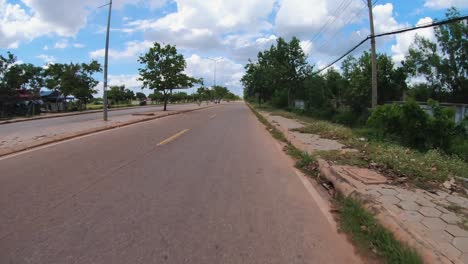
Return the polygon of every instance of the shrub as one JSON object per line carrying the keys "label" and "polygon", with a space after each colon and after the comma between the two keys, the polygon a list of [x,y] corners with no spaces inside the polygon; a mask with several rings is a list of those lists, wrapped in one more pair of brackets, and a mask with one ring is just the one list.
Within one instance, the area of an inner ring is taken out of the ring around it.
{"label": "shrub", "polygon": [[348,126],[353,126],[357,124],[359,119],[359,114],[350,110],[346,109],[339,109],[333,118],[333,121],[340,124]]}
{"label": "shrub", "polygon": [[368,127],[372,128],[385,136],[393,136],[398,138],[403,144],[420,149],[437,148],[448,151],[452,145],[452,141],[457,134],[457,129],[453,119],[454,115],[453,110],[440,107],[438,103],[434,101],[429,101],[429,105],[432,109],[433,117],[428,114],[414,101],[409,101],[402,105],[393,104],[391,105],[383,105],[376,108],[373,112],[367,123]]}
{"label": "shrub", "polygon": [[280,108],[284,108],[288,107],[288,97],[287,92],[285,89],[281,89],[279,90],[275,90],[271,98],[271,102],[274,107]]}

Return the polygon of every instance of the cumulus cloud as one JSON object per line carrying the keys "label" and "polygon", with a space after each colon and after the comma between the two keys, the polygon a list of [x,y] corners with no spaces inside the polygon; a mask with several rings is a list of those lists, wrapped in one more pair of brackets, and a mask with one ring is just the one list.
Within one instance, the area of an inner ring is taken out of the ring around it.
{"label": "cumulus cloud", "polygon": [[63,49],[67,48],[69,44],[68,41],[69,40],[63,39],[55,43],[54,48],[57,49]]}
{"label": "cumulus cloud", "polygon": [[[55,35],[63,37],[70,37],[74,36],[82,29],[86,26],[88,18],[92,10],[98,8],[98,2],[91,0],[70,1],[58,0],[21,0],[22,4],[16,3],[10,3],[5,0],[0,0],[0,48],[17,48],[23,42],[28,42],[38,37],[46,35]],[[131,0],[114,0],[114,6],[118,9],[130,4],[136,5],[141,4],[147,5],[151,8],[160,8],[169,2],[166,0],[141,0],[137,1]]]}
{"label": "cumulus cloud", "polygon": [[332,32],[340,29],[347,24],[363,19],[363,2],[357,1],[319,0],[311,0],[307,1],[299,0],[280,0],[279,7],[276,15],[275,24],[275,28],[278,34],[282,36],[289,37],[295,36],[301,38],[310,38],[322,33]]}
{"label": "cumulus cloud", "polygon": [[453,6],[459,8],[468,8],[468,1],[464,0],[426,0],[426,3],[425,1],[424,6],[429,8],[436,9],[445,9],[449,8]]}
{"label": "cumulus cloud", "polygon": [[42,54],[37,56],[35,56],[39,59],[43,61],[44,61],[45,64],[54,63],[56,60],[56,58],[52,56],[43,54]]}
{"label": "cumulus cloud", "polygon": [[[152,46],[152,42],[148,41],[130,41],[125,44],[126,47],[122,50],[109,49],[109,58],[112,59],[116,60],[123,59],[132,59],[132,60],[136,59],[139,55],[143,53]],[[105,53],[105,49],[100,49],[90,52],[89,55],[90,57],[95,59],[104,57]]]}
{"label": "cumulus cloud", "polygon": [[[417,35],[428,39],[434,42],[435,38],[435,34],[433,28],[427,28],[423,29],[420,29],[416,31],[411,31],[396,35],[396,43],[390,47],[393,54],[392,58],[395,63],[399,63],[404,60],[406,55],[408,54],[408,50],[414,42]],[[420,19],[417,23],[417,25],[432,23],[432,19],[429,17]]]}
{"label": "cumulus cloud", "polygon": [[269,29],[273,26],[268,22],[268,17],[274,5],[275,0],[261,0],[257,1],[245,0],[209,1],[186,0],[177,0],[177,11],[156,19],[145,19],[128,21],[122,31],[127,32],[145,32],[145,39],[151,41],[156,40],[169,43],[174,44],[182,48],[198,51],[209,49],[221,48],[223,36],[233,34],[255,32]]}
{"label": "cumulus cloud", "polygon": [[[217,85],[227,86],[231,91],[239,95],[243,94],[242,93],[242,86],[240,80],[244,73],[244,69],[243,65],[235,62],[227,58],[217,58],[216,67],[217,68],[216,75],[216,81]],[[212,86],[214,82],[214,71],[215,63],[212,59],[204,58],[196,54],[194,54],[186,59],[187,65],[186,73],[191,76],[198,78],[203,78],[205,86]]]}

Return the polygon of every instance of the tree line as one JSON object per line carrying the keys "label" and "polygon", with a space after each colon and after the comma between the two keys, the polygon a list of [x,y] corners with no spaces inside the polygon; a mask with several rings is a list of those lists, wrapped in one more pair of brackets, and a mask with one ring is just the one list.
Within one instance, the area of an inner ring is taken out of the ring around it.
{"label": "tree line", "polygon": [[[97,92],[96,87],[99,82],[93,77],[97,73],[103,72],[100,64],[94,60],[88,63],[71,63],[67,64],[57,63],[51,63],[43,67],[39,67],[29,63],[21,63],[14,54],[8,52],[5,56],[0,54],[0,108],[3,117],[6,108],[7,112],[15,107],[18,102],[25,102],[25,97],[20,96],[25,90],[30,101],[40,98],[40,91],[42,87],[59,92],[63,98],[73,96],[79,109],[83,109],[92,100],[101,104],[102,100],[97,100],[93,97]],[[149,97],[152,101],[163,102],[165,111],[169,102],[212,100],[235,100],[240,99],[225,87],[217,86],[210,89],[203,86],[203,80],[189,76],[184,72],[187,66],[183,55],[179,53],[174,45],[162,45],[156,42],[147,52],[139,57],[138,61],[142,67],[138,69],[140,76],[138,80],[142,81],[142,89],[147,88],[154,91]],[[124,86],[110,86],[107,95],[110,104],[128,103],[136,99],[143,101],[148,98],[143,92],[134,92]],[[201,86],[193,96],[181,91],[174,94],[174,90],[187,89],[197,84]]]}
{"label": "tree line", "polygon": [[[280,108],[292,108],[295,99],[305,101],[305,110],[321,117],[331,119],[350,119],[343,122],[353,123],[366,120],[371,106],[371,56],[367,51],[358,57],[348,56],[343,62],[340,69],[331,68],[323,74],[315,74],[316,66],[307,64],[307,57],[301,48],[299,39],[294,37],[288,42],[281,38],[267,50],[259,52],[255,61],[250,60],[245,67],[246,72],[242,79],[245,99],[256,100],[259,104],[267,103]],[[468,26],[464,21],[448,24],[435,28],[436,42],[417,36],[415,42],[409,49],[408,54],[403,62],[395,64],[390,56],[383,54],[378,54],[377,58],[378,72],[378,103],[382,104],[393,101],[400,101],[407,97],[420,101],[426,101],[432,99],[443,102],[460,103],[468,103]],[[447,11],[446,16],[452,18],[461,15],[454,7]],[[422,77],[427,81],[419,83],[412,83],[411,78]]]}

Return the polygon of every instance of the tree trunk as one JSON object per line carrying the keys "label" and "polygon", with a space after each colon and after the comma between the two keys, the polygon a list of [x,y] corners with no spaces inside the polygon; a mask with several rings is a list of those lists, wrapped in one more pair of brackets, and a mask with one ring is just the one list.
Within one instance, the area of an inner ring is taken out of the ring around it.
{"label": "tree trunk", "polygon": [[164,107],[163,111],[167,111],[167,105],[168,97],[167,93],[164,93]]}

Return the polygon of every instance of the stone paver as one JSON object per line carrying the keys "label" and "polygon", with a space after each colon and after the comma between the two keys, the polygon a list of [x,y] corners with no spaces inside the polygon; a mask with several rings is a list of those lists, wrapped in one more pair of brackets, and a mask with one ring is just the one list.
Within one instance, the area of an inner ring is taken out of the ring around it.
{"label": "stone paver", "polygon": [[400,206],[403,210],[407,210],[416,211],[421,207],[414,202],[410,201],[403,201],[398,204],[399,208]]}
{"label": "stone paver", "polygon": [[462,197],[454,196],[449,196],[445,199],[448,201],[455,204],[456,205],[461,206],[459,207],[464,207],[466,201],[465,201],[466,199]]}
{"label": "stone paver", "polygon": [[447,224],[439,218],[432,218],[424,217],[426,218],[422,219],[421,223],[429,228],[429,229],[434,230],[444,230],[447,226]]}
{"label": "stone paver", "polygon": [[427,217],[439,217],[442,213],[438,210],[434,208],[430,207],[428,207],[422,206],[418,211],[423,215]]}
{"label": "stone paver", "polygon": [[379,197],[379,201],[380,201],[384,204],[392,205],[395,204],[397,204],[401,201],[396,196],[392,195],[381,195],[383,196]]}
{"label": "stone paver", "polygon": [[468,237],[468,231],[465,230],[456,225],[448,225],[445,230],[451,234],[456,237]]}
{"label": "stone paver", "polygon": [[406,192],[402,192],[396,195],[400,200],[405,201],[414,201],[412,202],[416,201],[417,197],[414,193]]}
{"label": "stone paver", "polygon": [[444,243],[438,243],[439,246],[442,251],[447,254],[455,258],[459,258],[461,256],[462,252],[451,243],[447,242],[442,242]]}
{"label": "stone paver", "polygon": [[458,237],[454,239],[453,243],[455,247],[464,253],[468,253],[468,238],[464,237]]}
{"label": "stone paver", "polygon": [[446,222],[446,223],[451,224],[457,224],[461,222],[462,221],[461,218],[452,213],[443,213],[440,218]]}
{"label": "stone paver", "polygon": [[420,205],[426,207],[432,207],[432,208],[436,207],[436,204],[435,204],[429,200],[427,199],[422,198],[418,198],[415,202]]}
{"label": "stone paver", "polygon": [[379,190],[380,193],[384,195],[396,195],[399,193],[396,190],[387,188],[383,188]]}
{"label": "stone paver", "polygon": [[413,222],[421,222],[421,220],[425,217],[417,211],[403,211],[403,213],[401,215],[402,218],[408,221]]}

